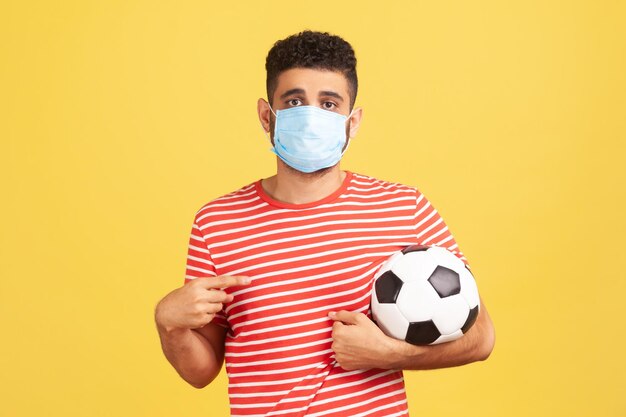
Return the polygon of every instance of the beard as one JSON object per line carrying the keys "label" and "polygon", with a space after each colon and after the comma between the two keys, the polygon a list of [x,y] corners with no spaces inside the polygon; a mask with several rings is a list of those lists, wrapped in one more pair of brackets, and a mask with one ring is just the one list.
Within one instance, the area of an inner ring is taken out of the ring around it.
{"label": "beard", "polygon": [[311,180],[321,178],[329,172],[339,164],[339,162],[333,166],[327,167],[308,173],[300,171],[294,168],[287,164],[279,158],[278,159],[286,168],[290,172],[304,179]]}

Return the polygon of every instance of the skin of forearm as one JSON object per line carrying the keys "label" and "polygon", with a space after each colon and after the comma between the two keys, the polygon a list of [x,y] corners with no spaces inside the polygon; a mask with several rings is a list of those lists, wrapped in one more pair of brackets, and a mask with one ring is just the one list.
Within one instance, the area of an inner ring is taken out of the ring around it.
{"label": "skin of forearm", "polygon": [[392,344],[394,360],[390,367],[397,369],[416,370],[422,370],[444,368],[464,365],[472,362],[486,360],[493,347],[493,334],[490,326],[478,320],[473,327],[462,337],[453,341],[436,345],[420,346],[415,346],[403,341],[393,339]]}
{"label": "skin of forearm", "polygon": [[161,342],[162,349],[167,359],[183,379],[196,388],[202,388],[210,383],[218,374],[221,368],[222,362],[218,359],[212,346],[202,335],[192,329],[165,329],[157,323],[157,327]]}

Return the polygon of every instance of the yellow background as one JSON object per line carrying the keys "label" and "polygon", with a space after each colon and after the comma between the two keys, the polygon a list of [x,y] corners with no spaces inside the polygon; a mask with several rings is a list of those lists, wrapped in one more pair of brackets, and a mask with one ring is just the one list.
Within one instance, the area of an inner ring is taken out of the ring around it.
{"label": "yellow background", "polygon": [[626,111],[626,8],[621,1],[491,1],[469,2],[348,2],[5,1],[0,8],[0,180],[2,185],[0,263],[0,416],[227,416],[227,380],[222,372],[217,382],[200,391],[184,383],[162,355],[152,313],[158,300],[183,282],[188,237],[195,212],[207,201],[274,172],[275,161],[256,115],[256,98],[265,96],[264,59],[273,42],[306,28],[334,32],[349,41],[357,52],[360,87],[356,103],[365,109],[361,130],[346,155],[342,168],[419,187],[443,216],[471,265],[496,328],[496,349],[487,361],[450,369],[405,373],[410,407],[413,416],[626,416],[625,306],[626,277],[624,272]]}

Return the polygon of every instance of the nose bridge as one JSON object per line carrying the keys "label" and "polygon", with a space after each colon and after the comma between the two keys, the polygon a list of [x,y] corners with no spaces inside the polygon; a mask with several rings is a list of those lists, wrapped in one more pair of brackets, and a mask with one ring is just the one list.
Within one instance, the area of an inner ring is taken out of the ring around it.
{"label": "nose bridge", "polygon": [[276,120],[276,129],[279,131],[298,131],[313,133],[336,131],[344,131],[346,127],[347,116],[327,110],[322,109],[313,105],[306,105],[304,106],[298,106],[285,109],[278,109]]}
{"label": "nose bridge", "polygon": [[316,113],[320,110],[314,106],[308,105],[306,106],[300,106],[291,108],[284,110],[279,110],[280,115],[277,116],[277,120],[284,126],[297,124],[298,126],[306,128],[319,125],[320,114]]}
{"label": "nose bridge", "polygon": [[305,127],[312,127],[316,125],[315,121],[316,117],[315,112],[316,110],[314,106],[309,106],[306,111],[303,115],[301,119],[302,123]]}

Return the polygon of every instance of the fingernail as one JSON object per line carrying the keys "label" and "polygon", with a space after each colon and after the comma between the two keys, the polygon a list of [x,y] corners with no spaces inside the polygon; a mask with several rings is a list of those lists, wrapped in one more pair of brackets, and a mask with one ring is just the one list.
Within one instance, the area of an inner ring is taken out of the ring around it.
{"label": "fingernail", "polygon": [[249,284],[251,281],[252,280],[248,277],[244,277],[243,280],[243,284]]}
{"label": "fingernail", "polygon": [[336,313],[337,312],[331,311],[327,314],[331,317],[334,317]]}

